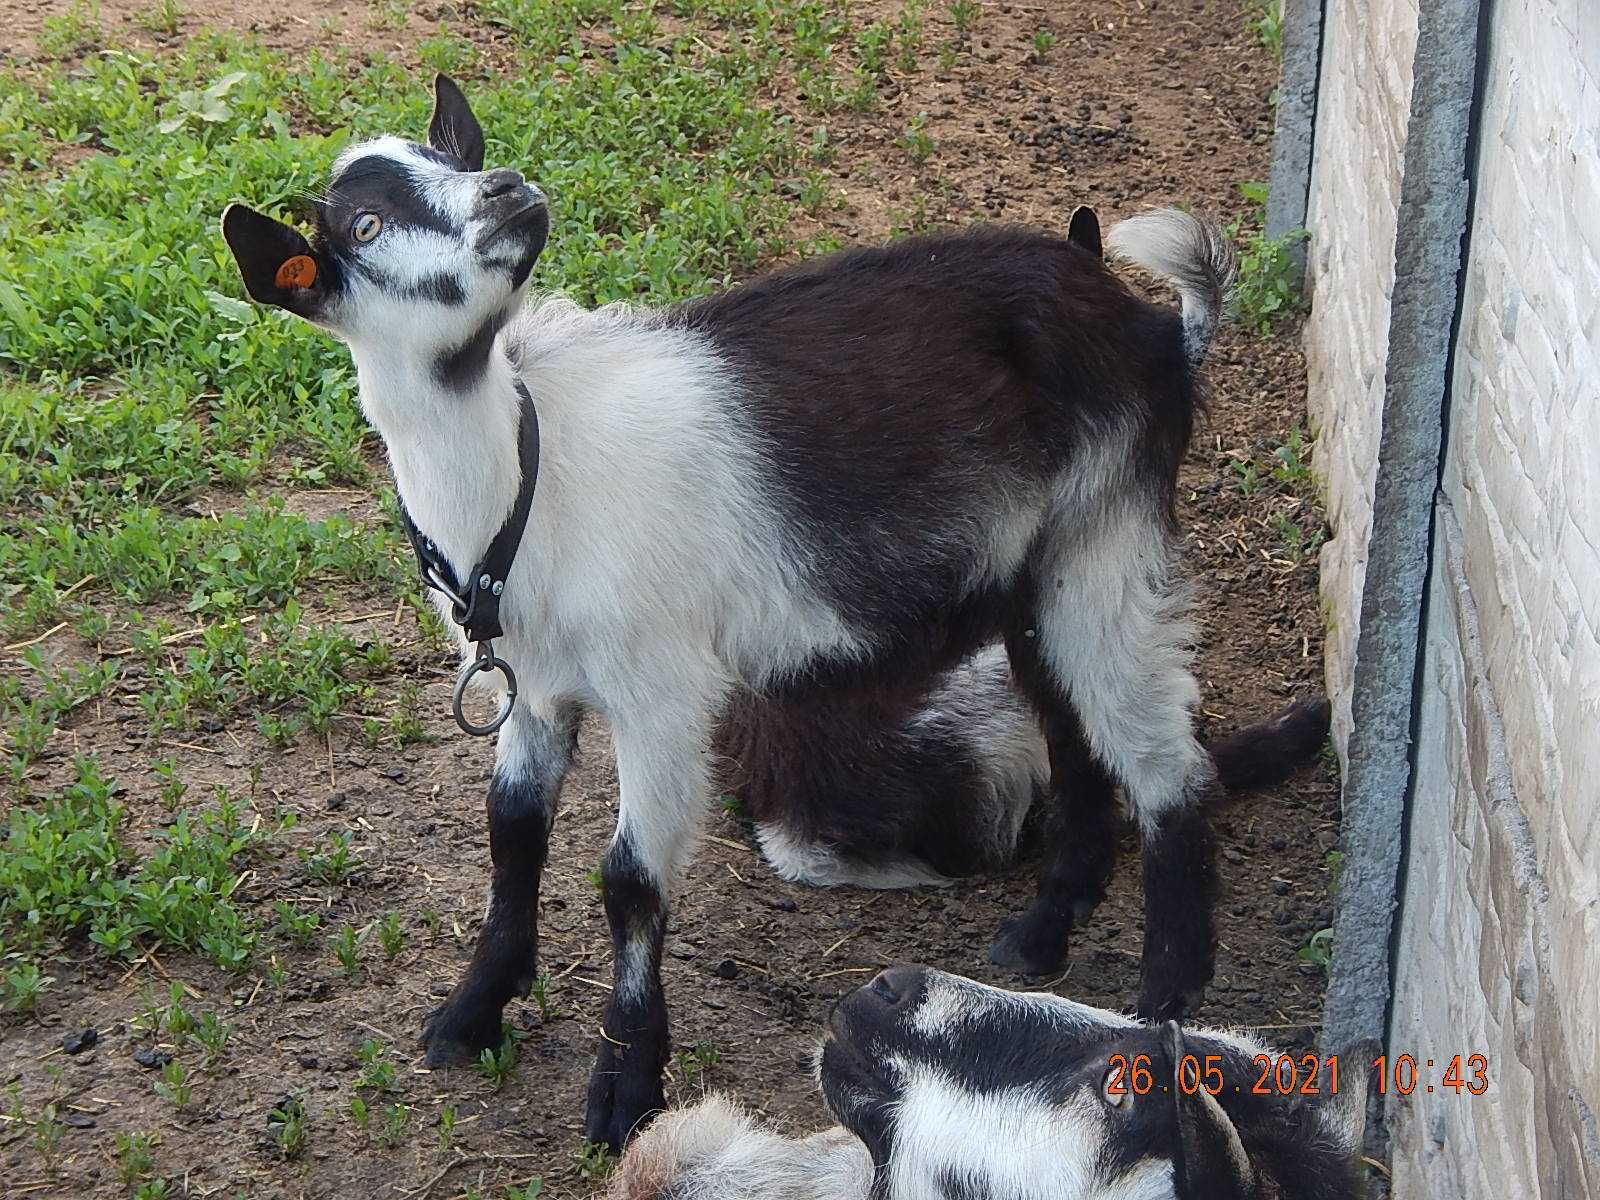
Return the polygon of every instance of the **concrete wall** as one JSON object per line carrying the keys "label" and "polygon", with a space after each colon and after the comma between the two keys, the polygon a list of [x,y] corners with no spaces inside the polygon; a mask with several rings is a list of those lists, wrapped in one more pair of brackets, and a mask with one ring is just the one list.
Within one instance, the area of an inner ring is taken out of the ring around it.
{"label": "concrete wall", "polygon": [[1326,650],[1337,743],[1342,749],[1349,731],[1349,709],[1382,406],[1390,297],[1394,280],[1395,226],[1417,25],[1417,6],[1409,0],[1327,0],[1307,228],[1313,232],[1307,261],[1307,288],[1313,302],[1306,338],[1311,427],[1318,439],[1315,464],[1326,486],[1327,510],[1334,535],[1320,552],[1329,628]]}
{"label": "concrete wall", "polygon": [[[1388,1102],[1395,1197],[1600,1198],[1600,496],[1600,3],[1595,0],[1488,0],[1477,165],[1424,634],[1415,774],[1397,937],[1389,1052],[1434,1059],[1433,1083],[1454,1053],[1486,1055],[1491,1091],[1479,1099],[1441,1088]],[[1416,10],[1404,0],[1329,0],[1310,213],[1313,314],[1306,333],[1314,420],[1335,535],[1324,554],[1324,589],[1332,620],[1327,678],[1346,721],[1377,453],[1399,168]]]}

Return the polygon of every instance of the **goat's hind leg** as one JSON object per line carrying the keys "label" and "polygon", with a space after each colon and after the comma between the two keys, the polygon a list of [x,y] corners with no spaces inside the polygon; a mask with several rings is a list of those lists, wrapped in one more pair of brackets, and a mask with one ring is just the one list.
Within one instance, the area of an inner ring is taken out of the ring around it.
{"label": "goat's hind leg", "polygon": [[1035,707],[1045,733],[1050,765],[1049,802],[1039,833],[1045,844],[1038,895],[1025,912],[1004,922],[988,956],[995,963],[1033,976],[1057,970],[1066,956],[1070,928],[1085,921],[1104,896],[1115,861],[1116,823],[1113,780],[1091,752],[1078,714],[1040,655],[1038,633],[1030,604],[1025,619],[1014,622],[1005,639],[1016,683]]}
{"label": "goat's hind leg", "polygon": [[1093,756],[1122,784],[1140,830],[1144,873],[1145,925],[1139,1010],[1142,1016],[1163,1019],[1178,1015],[1197,1001],[1212,973],[1215,878],[1205,800],[1215,785],[1215,768],[1196,738],[1193,715],[1200,695],[1191,671],[1192,631],[1183,617],[1184,596],[1172,572],[1168,530],[1155,502],[1131,499],[1101,514],[1090,527],[1067,525],[1041,553],[1033,567],[1038,584],[1034,616],[1040,658],[1072,703]]}
{"label": "goat's hind leg", "polygon": [[499,736],[495,769],[487,800],[492,871],[489,903],[470,964],[444,1004],[429,1016],[423,1034],[430,1066],[475,1062],[482,1049],[500,1044],[502,1009],[513,996],[527,996],[536,975],[538,894],[561,783],[574,753],[578,715],[576,706],[559,706],[540,716],[520,701]]}

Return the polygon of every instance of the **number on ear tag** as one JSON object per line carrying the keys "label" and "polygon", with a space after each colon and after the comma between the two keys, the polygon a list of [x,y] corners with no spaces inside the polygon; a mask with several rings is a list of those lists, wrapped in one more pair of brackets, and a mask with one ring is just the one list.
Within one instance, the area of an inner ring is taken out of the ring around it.
{"label": "number on ear tag", "polygon": [[275,276],[275,283],[278,287],[287,289],[292,288],[300,289],[309,288],[315,281],[317,270],[315,261],[308,255],[296,255],[285,261],[278,269]]}

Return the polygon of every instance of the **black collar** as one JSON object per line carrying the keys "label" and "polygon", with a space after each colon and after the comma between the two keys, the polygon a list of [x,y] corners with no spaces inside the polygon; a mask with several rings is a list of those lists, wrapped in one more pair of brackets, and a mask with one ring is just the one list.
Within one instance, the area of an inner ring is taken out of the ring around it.
{"label": "black collar", "polygon": [[[503,635],[499,612],[502,595],[525,530],[537,482],[540,452],[540,438],[537,414],[529,392],[520,379],[513,380],[519,399],[518,454],[521,478],[513,506],[466,581],[458,579],[447,557],[430,538],[422,533],[399,498],[400,517],[416,557],[424,586],[441,592],[452,601],[452,617],[478,649],[477,659],[464,667],[456,687],[454,710],[458,722],[466,732],[477,734],[492,732],[508,718],[516,693],[516,682],[509,666],[493,654],[492,640]],[[475,726],[462,715],[461,700],[467,682],[479,671],[498,669],[506,675],[509,696],[497,719],[488,726]]]}

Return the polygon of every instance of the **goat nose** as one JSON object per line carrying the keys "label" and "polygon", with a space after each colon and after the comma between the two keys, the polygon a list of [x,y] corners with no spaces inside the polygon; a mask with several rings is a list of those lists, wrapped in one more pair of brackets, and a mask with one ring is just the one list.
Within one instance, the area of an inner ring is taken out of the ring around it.
{"label": "goat nose", "polygon": [[485,173],[481,181],[481,193],[486,198],[493,198],[503,195],[523,186],[524,180],[520,172],[509,168],[498,168]]}

